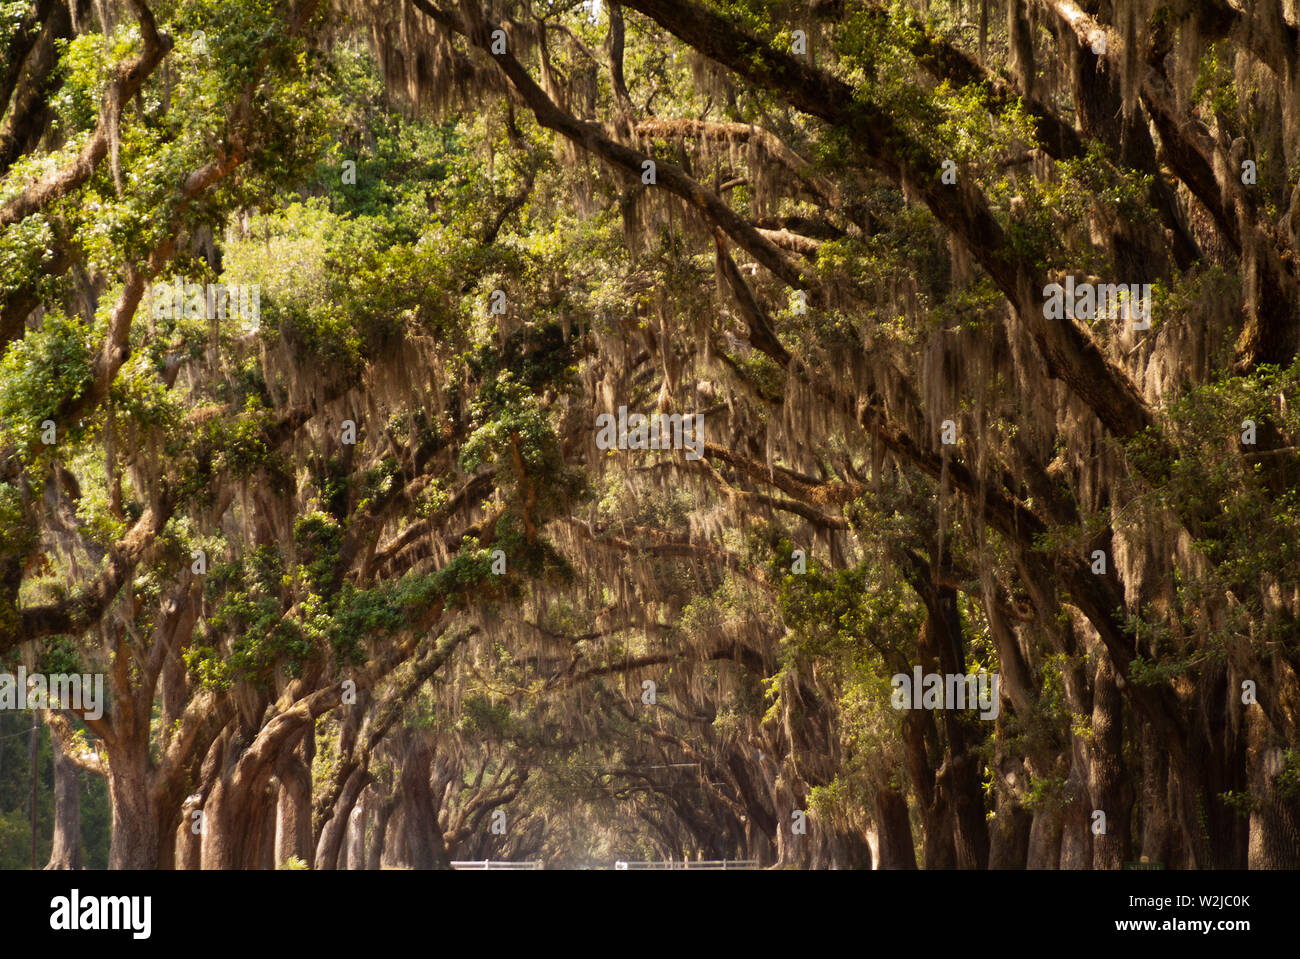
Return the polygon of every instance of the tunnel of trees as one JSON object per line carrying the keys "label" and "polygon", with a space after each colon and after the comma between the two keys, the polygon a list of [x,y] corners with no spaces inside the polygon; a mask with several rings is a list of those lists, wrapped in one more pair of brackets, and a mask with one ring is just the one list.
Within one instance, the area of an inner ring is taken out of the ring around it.
{"label": "tunnel of trees", "polygon": [[[456,860],[736,860],[803,868],[1115,869],[1143,858],[1171,869],[1300,868],[1300,6],[1289,0],[192,0],[16,0],[0,11],[0,672],[103,675],[104,710],[0,708],[0,867],[439,869]],[[898,708],[895,675],[997,676],[991,710]],[[602,442],[601,417],[622,411],[675,417],[674,443]]]}

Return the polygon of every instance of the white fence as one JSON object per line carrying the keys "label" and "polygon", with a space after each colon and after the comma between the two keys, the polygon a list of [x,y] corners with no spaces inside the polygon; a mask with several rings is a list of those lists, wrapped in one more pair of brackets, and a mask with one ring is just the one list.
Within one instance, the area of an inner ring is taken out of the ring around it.
{"label": "white fence", "polygon": [[618,861],[613,865],[616,871],[649,869],[656,870],[688,869],[705,870],[751,870],[759,868],[757,860],[740,860],[696,861],[686,860],[684,861]]}
{"label": "white fence", "polygon": [[500,861],[483,860],[479,861],[451,861],[451,867],[456,870],[540,870],[544,867],[542,861]]}

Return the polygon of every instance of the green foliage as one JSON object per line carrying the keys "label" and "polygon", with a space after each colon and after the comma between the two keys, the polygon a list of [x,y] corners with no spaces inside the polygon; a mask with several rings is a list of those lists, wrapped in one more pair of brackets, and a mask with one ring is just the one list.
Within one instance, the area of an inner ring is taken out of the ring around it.
{"label": "green foliage", "polygon": [[47,315],[40,329],[13,343],[0,362],[0,441],[16,444],[30,457],[41,449],[41,435],[45,421],[54,421],[59,441],[77,440],[83,431],[82,421],[62,422],[59,415],[84,395],[91,383],[91,360],[96,345],[92,332],[81,319],[55,312]]}

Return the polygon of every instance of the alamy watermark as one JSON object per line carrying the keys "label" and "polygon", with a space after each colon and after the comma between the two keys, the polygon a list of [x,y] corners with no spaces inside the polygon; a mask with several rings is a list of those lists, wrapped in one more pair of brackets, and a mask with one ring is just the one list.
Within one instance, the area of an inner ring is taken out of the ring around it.
{"label": "alamy watermark", "polygon": [[151,288],[153,318],[158,319],[224,319],[228,316],[248,321],[255,329],[260,321],[260,286],[256,284],[210,284],[187,283],[181,278],[175,278],[171,284],[155,283]]}
{"label": "alamy watermark", "polygon": [[68,896],[54,897],[51,901],[50,929],[57,931],[130,931],[135,940],[149,939],[151,935],[151,896],[101,896],[81,895],[79,889],[73,888]]}
{"label": "alamy watermark", "polygon": [[1090,282],[1076,283],[1073,275],[1067,275],[1064,284],[1052,283],[1043,288],[1044,299],[1043,314],[1046,319],[1122,319],[1133,322],[1133,330],[1149,330],[1151,319],[1151,284],[1094,284]]}
{"label": "alamy watermark", "polygon": [[923,674],[921,666],[915,666],[913,676],[902,673],[896,674],[890,679],[893,690],[891,701],[894,709],[980,709],[980,719],[996,719],[1000,711],[999,688],[999,674],[983,672],[968,674]]}
{"label": "alamy watermark", "polygon": [[103,686],[103,674],[27,674],[25,667],[19,666],[17,674],[0,673],[0,709],[18,710],[59,709],[81,713],[88,721],[102,718],[104,705]]}
{"label": "alamy watermark", "polygon": [[703,414],[656,413],[649,416],[639,413],[628,413],[626,406],[619,406],[617,419],[613,413],[601,413],[596,418],[596,444],[600,450],[654,450],[687,449],[686,460],[700,460],[703,455]]}

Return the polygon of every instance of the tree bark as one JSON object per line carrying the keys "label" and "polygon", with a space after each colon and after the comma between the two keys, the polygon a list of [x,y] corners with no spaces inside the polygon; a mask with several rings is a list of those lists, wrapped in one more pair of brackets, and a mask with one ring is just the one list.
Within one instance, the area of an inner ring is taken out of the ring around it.
{"label": "tree bark", "polygon": [[348,777],[332,815],[324,826],[316,848],[314,868],[320,870],[331,870],[339,867],[340,852],[343,847],[346,829],[351,811],[361,792],[369,782],[368,771],[357,767]]}
{"label": "tree bark", "polygon": [[1106,832],[1092,838],[1092,869],[1121,869],[1131,847],[1131,825],[1134,797],[1123,763],[1123,705],[1108,652],[1100,642],[1094,645],[1097,661],[1093,689],[1092,734],[1088,775],[1094,809],[1103,811],[1106,816]]}
{"label": "tree bark", "polygon": [[346,869],[351,870],[364,870],[366,866],[366,833],[368,821],[370,790],[366,790],[360,796],[349,817],[346,846]]}
{"label": "tree bark", "polygon": [[1255,757],[1251,796],[1251,813],[1249,823],[1248,867],[1252,869],[1300,869],[1300,797],[1285,794],[1278,778],[1283,769],[1283,745],[1268,737],[1267,724],[1258,709],[1249,709],[1246,719],[1251,752]]}
{"label": "tree bark", "polygon": [[438,821],[437,806],[430,785],[432,750],[418,738],[407,751],[400,787],[404,808],[403,827],[409,864],[412,869],[450,869],[450,861]]}
{"label": "tree bark", "polygon": [[112,811],[112,836],[109,858],[109,869],[153,869],[158,867],[159,853],[158,813],[151,787],[152,783],[148,748],[132,748],[124,744],[122,748],[114,748],[109,751],[109,793]]}
{"label": "tree bark", "polygon": [[281,753],[276,765],[276,772],[281,785],[277,801],[274,862],[276,868],[282,868],[288,859],[296,857],[301,860],[310,868],[314,866],[315,852],[311,834],[312,820],[311,796],[312,788],[310,764],[314,755],[314,730],[309,728],[300,743],[292,749]]}
{"label": "tree bark", "polygon": [[905,797],[892,786],[887,786],[876,791],[876,818],[878,829],[878,869],[893,869],[915,870],[917,866],[909,813]]}
{"label": "tree bark", "polygon": [[54,832],[50,857],[44,869],[51,870],[78,870],[83,868],[82,854],[80,802],[79,792],[81,780],[79,768],[62,750],[58,737],[52,735],[51,740],[54,762]]}
{"label": "tree bark", "polygon": [[1035,811],[1030,830],[1027,869],[1058,869],[1060,864],[1063,826],[1063,818],[1059,809],[1051,808],[1041,808]]}
{"label": "tree bark", "polygon": [[382,869],[385,863],[384,856],[390,823],[397,804],[397,796],[390,796],[377,804],[374,828],[368,848],[367,859],[365,869],[377,871]]}

